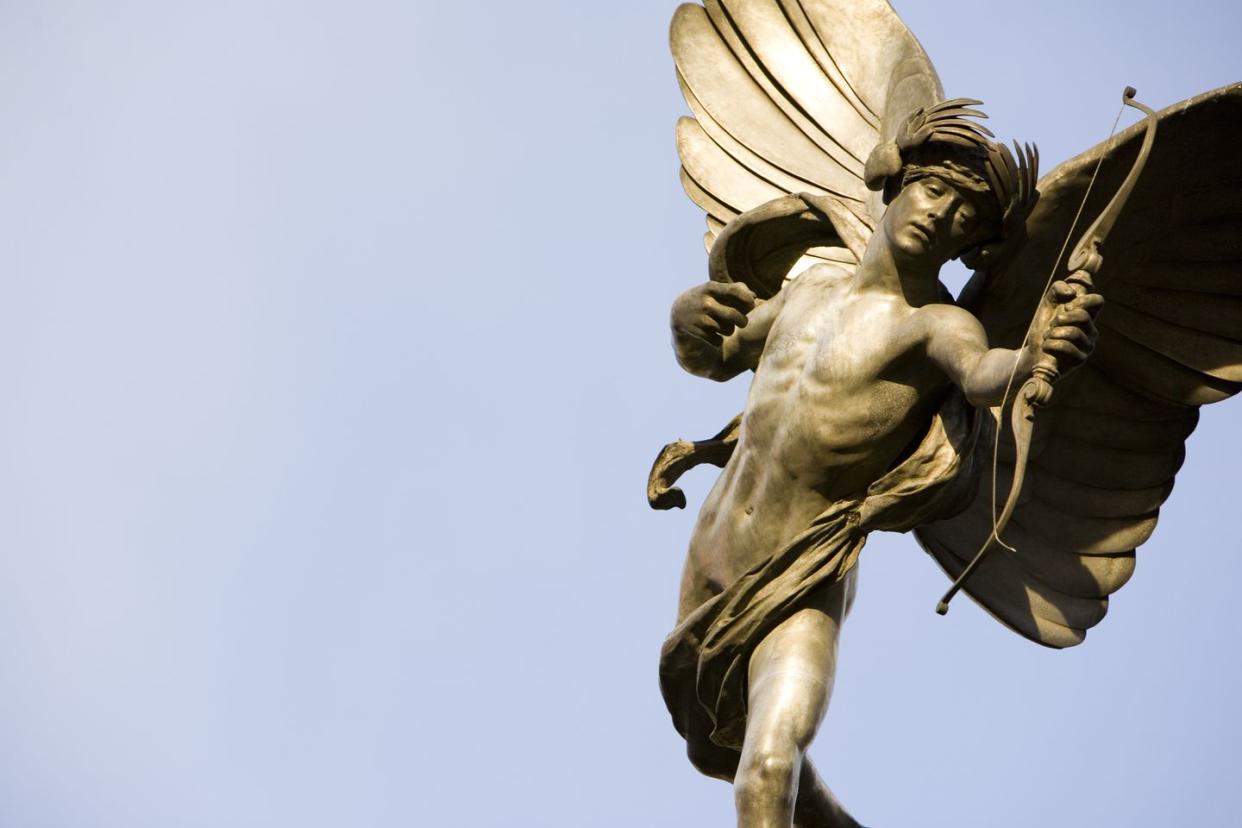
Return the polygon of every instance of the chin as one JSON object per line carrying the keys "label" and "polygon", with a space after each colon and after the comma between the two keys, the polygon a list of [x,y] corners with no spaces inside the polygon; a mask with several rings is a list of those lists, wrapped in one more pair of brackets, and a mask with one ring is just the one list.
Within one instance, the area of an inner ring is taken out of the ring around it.
{"label": "chin", "polygon": [[935,254],[932,246],[920,235],[916,232],[911,230],[904,233],[897,239],[895,247],[908,257],[923,258]]}

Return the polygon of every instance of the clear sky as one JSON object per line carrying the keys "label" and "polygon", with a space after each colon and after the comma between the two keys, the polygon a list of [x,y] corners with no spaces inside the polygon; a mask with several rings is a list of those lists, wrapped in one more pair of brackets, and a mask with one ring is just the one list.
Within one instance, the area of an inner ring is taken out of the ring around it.
{"label": "clear sky", "polygon": [[[740,408],[746,380],[719,386],[680,372],[668,348],[667,307],[676,293],[705,277],[701,216],[678,186],[672,124],[683,111],[665,39],[674,3],[162,2],[0,3],[0,785],[2,828],[204,828],[262,826],[724,826],[732,821],[729,789],[692,771],[656,691],[658,645],[671,625],[682,554],[711,471],[689,475],[690,511],[651,513],[642,497],[648,464],[666,440],[710,435]],[[1207,410],[1159,527],[1105,621],[1074,651],[1045,651],[1004,630],[966,601],[942,620],[932,610],[946,580],[909,537],[876,536],[863,554],[859,600],[844,633],[838,692],[814,754],[833,787],[866,824],[880,826],[1237,825],[1242,672],[1235,598],[1242,576],[1236,533],[1239,403]],[[998,134],[1039,142],[1047,168],[1105,138],[1125,84],[1156,108],[1242,78],[1236,2],[896,2],[938,67],[948,94],[985,99]]]}

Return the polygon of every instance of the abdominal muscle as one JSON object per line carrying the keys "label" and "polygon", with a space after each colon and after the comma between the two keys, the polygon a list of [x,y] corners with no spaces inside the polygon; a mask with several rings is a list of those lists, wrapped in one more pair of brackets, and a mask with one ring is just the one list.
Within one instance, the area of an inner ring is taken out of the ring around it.
{"label": "abdominal muscle", "polygon": [[737,448],[704,504],[692,539],[682,597],[682,615],[772,555],[810,525],[813,519],[833,502],[864,495],[867,487],[891,467],[925,425],[935,384],[928,384],[926,366],[917,366],[901,336],[902,324],[913,309],[889,296],[851,297],[848,282],[821,280],[792,289],[773,328],[751,387]]}

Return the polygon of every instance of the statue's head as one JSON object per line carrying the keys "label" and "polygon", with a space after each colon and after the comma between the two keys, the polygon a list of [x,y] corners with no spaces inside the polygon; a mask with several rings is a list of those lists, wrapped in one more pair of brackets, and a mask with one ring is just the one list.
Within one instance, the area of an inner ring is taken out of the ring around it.
{"label": "statue's head", "polygon": [[[992,133],[971,118],[986,118],[982,112],[967,108],[980,102],[958,98],[915,113],[904,123],[895,140],[877,146],[867,161],[865,172],[866,186],[881,192],[891,214],[886,221],[916,225],[912,237],[904,241],[913,248],[921,247],[916,241],[923,230],[931,230],[930,238],[921,246],[947,260],[960,257],[969,268],[986,269],[1014,244],[1021,244],[1026,218],[1037,201],[1038,150],[1015,144],[1015,152],[990,140]],[[902,246],[900,236],[893,241]]]}

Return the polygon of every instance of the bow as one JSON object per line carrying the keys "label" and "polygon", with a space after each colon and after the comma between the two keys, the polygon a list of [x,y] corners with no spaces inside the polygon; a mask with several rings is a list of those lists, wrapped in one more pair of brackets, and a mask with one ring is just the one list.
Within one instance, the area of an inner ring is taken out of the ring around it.
{"label": "bow", "polygon": [[[1059,378],[1055,357],[1046,353],[1041,356],[1030,377],[1022,386],[1012,406],[1011,421],[1015,444],[1014,473],[1009,493],[999,517],[995,519],[992,531],[969,564],[959,575],[937,606],[937,614],[947,614],[949,603],[991,550],[998,546],[1006,546],[1000,537],[1015,509],[1024,481],[1036,411],[1050,401],[1054,386]],[[1064,280],[1074,292],[1075,299],[1093,290],[1093,278],[1099,271],[1104,259],[1099,251],[1126,203],[1145,165],[1154,142],[1157,124],[1156,112],[1134,99],[1137,90],[1128,86],[1123,93],[1122,103],[1142,111],[1146,115],[1144,140],[1132,169],[1105,209],[1083,235],[1073,250],[1067,264],[1070,274]],[[1084,207],[1091,190],[1089,185],[1083,199]],[[1044,292],[1046,296],[1052,280],[1051,274]]]}

